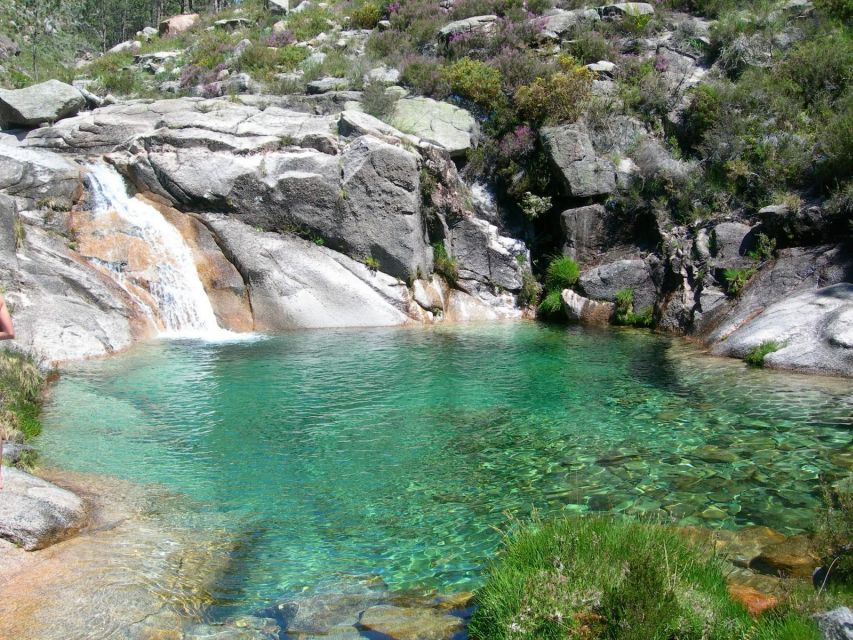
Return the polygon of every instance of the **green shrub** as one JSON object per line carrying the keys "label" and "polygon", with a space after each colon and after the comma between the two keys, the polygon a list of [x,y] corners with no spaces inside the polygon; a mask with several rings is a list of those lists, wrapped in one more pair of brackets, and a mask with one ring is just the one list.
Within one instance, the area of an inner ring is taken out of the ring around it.
{"label": "green shrub", "polygon": [[10,351],[1,351],[0,356],[0,437],[11,440],[23,438],[28,439],[35,437],[42,430],[39,418],[41,408],[41,396],[45,380],[37,365],[30,356]]}
{"label": "green shrub", "polygon": [[572,288],[577,282],[580,275],[580,271],[578,263],[568,256],[561,256],[551,260],[546,270],[545,287],[549,293],[556,290],[561,291],[565,289]]}
{"label": "green shrub", "polygon": [[350,14],[351,24],[354,28],[361,29],[374,29],[381,18],[381,11],[378,5],[373,2],[366,2],[354,8]]}
{"label": "green shrub", "polygon": [[260,80],[269,80],[277,73],[291,71],[304,61],[308,54],[307,48],[290,45],[278,48],[272,48],[259,44],[253,44],[244,51],[237,63],[238,70],[248,73],[254,78]]}
{"label": "green shrub", "polygon": [[816,640],[821,637],[816,626],[806,615],[782,610],[753,620],[743,606],[731,600],[719,560],[694,548],[673,530],[623,519],[588,517],[584,518],[563,518],[543,523],[535,520],[526,526],[516,526],[506,536],[499,558],[488,567],[485,585],[475,593],[476,608],[468,628],[473,640],[618,640],[742,640],[746,638]]}
{"label": "green shrub", "polygon": [[754,260],[758,260],[763,262],[771,259],[775,253],[776,247],[776,240],[771,238],[763,233],[759,233],[756,238],[756,245],[754,249],[748,252],[747,256]]}
{"label": "green shrub", "polygon": [[364,263],[367,268],[371,271],[375,272],[379,270],[381,265],[379,260],[373,256],[369,255],[364,259]]}
{"label": "green shrub", "polygon": [[452,92],[470,100],[487,109],[492,110],[501,106],[505,99],[502,89],[502,78],[499,70],[481,61],[465,57],[442,69],[442,76],[449,86]]}
{"label": "green shrub", "polygon": [[814,0],[814,4],[817,9],[834,19],[849,25],[853,22],[853,0]]}
{"label": "green shrub", "polygon": [[532,122],[538,124],[551,123],[574,122],[583,112],[591,91],[593,76],[585,67],[576,64],[566,55],[561,64],[563,71],[555,73],[546,78],[538,78],[530,85],[519,88],[515,95],[515,101],[521,114]]}
{"label": "green shrub", "polygon": [[552,198],[549,196],[539,196],[527,191],[522,197],[520,204],[523,213],[528,220],[534,220],[552,208]]}
{"label": "green shrub", "polygon": [[732,296],[738,296],[751,278],[756,272],[756,268],[751,268],[737,269],[731,268],[725,270],[723,275],[727,285],[727,293]]}
{"label": "green shrub", "polygon": [[433,244],[434,271],[444,276],[449,284],[454,285],[458,279],[458,264],[456,259],[450,257],[445,246],[444,242],[440,241]]}
{"label": "green shrub", "polygon": [[616,52],[608,40],[600,33],[596,31],[585,31],[572,41],[568,42],[567,51],[582,64],[589,64],[604,60],[609,61],[613,61],[617,56]]}
{"label": "green shrub", "polygon": [[639,314],[634,313],[634,290],[630,288],[626,288],[617,292],[615,302],[616,309],[614,319],[615,323],[619,325],[642,327],[651,327],[653,323],[653,307],[645,307]]}
{"label": "green shrub", "polygon": [[390,116],[393,112],[398,99],[398,94],[387,90],[386,86],[380,82],[372,82],[365,85],[362,94],[362,107],[366,113],[378,118],[382,119]]}
{"label": "green shrub", "polygon": [[518,298],[519,303],[523,306],[532,306],[537,303],[541,294],[542,287],[533,274],[528,271],[524,271],[522,275],[522,286]]}
{"label": "green shrub", "polygon": [[556,289],[547,292],[538,305],[537,310],[540,314],[544,314],[546,316],[553,316],[559,314],[562,309],[562,290]]}
{"label": "green shrub", "polygon": [[329,29],[329,21],[333,20],[334,16],[329,10],[318,6],[313,6],[298,13],[291,13],[287,20],[287,27],[293,34],[297,41],[302,41],[310,39]]}
{"label": "green shrub", "polygon": [[853,592],[853,518],[853,494],[849,478],[846,484],[842,481],[834,488],[827,485],[822,486],[823,500],[823,507],[819,513],[814,540],[816,553],[820,558],[821,566],[827,572],[818,574],[821,583],[819,587],[839,588],[848,592]]}
{"label": "green shrub", "polygon": [[401,74],[401,83],[414,89],[417,93],[440,100],[446,98],[451,92],[450,86],[443,74],[441,62],[434,58],[419,56],[407,60],[404,64]]}
{"label": "green shrub", "polygon": [[782,346],[772,340],[767,342],[764,342],[750,350],[743,358],[748,365],[755,367],[762,367],[764,363],[764,358],[769,354],[779,350]]}

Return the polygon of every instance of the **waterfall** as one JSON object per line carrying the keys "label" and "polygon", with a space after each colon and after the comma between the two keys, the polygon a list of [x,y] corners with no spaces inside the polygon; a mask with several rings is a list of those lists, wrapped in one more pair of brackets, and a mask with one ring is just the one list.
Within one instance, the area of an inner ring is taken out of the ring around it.
{"label": "waterfall", "polygon": [[[126,226],[126,233],[144,242],[154,258],[146,276],[148,292],[156,305],[155,310],[161,319],[167,337],[220,338],[231,333],[219,328],[212,306],[201,281],[190,249],[177,229],[165,219],[159,211],[137,198],[129,197],[122,177],[113,167],[98,163],[87,166],[89,184],[93,200],[93,212],[97,219],[116,214]],[[116,281],[126,289],[122,266],[111,263],[106,267],[115,274]]]}

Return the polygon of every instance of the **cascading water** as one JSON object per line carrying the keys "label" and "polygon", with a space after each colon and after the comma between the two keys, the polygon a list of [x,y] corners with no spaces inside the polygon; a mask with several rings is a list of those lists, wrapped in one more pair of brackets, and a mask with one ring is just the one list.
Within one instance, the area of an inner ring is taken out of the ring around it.
{"label": "cascading water", "polygon": [[[165,336],[184,337],[217,338],[229,333],[219,327],[210,301],[201,282],[190,250],[179,231],[154,208],[138,199],[128,196],[123,178],[114,168],[104,164],[92,164],[87,167],[89,184],[93,199],[94,216],[100,219],[115,213],[127,227],[127,233],[142,241],[153,258],[147,280],[147,289],[161,319]],[[113,261],[107,266],[121,285],[127,289],[121,267]]]}

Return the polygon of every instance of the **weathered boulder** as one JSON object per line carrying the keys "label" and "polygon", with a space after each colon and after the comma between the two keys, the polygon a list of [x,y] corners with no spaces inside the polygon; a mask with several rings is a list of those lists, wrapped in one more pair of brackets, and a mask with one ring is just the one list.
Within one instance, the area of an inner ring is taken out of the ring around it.
{"label": "weathered boulder", "polygon": [[429,98],[418,97],[401,99],[396,104],[394,112],[389,120],[390,124],[405,133],[409,133],[444,147],[453,156],[461,156],[474,145],[478,130],[476,122],[470,113],[466,110],[444,102],[439,102]]}
{"label": "weathered boulder", "polygon": [[137,40],[129,40],[117,44],[108,50],[108,53],[137,53],[141,48],[141,42]]}
{"label": "weathered boulder", "polygon": [[290,9],[290,0],[269,0],[268,4],[270,12],[274,14],[279,14],[279,15],[288,13]]}
{"label": "weathered boulder", "polygon": [[234,30],[251,26],[252,22],[249,19],[236,16],[217,20],[212,24],[216,28],[230,30]]}
{"label": "weathered boulder", "polygon": [[764,358],[765,366],[806,371],[820,371],[853,377],[853,283],[841,283],[826,287],[801,293],[772,304],[756,317],[725,336],[725,340],[718,343],[712,349],[714,353],[743,357],[750,350],[767,342],[775,342],[781,348]]}
{"label": "weathered boulder", "polygon": [[343,136],[356,137],[363,135],[369,135],[381,139],[391,139],[399,141],[406,141],[416,146],[420,141],[414,136],[403,133],[392,126],[362,111],[346,110],[341,113],[337,128]]}
{"label": "weathered boulder", "polygon": [[306,88],[308,94],[320,94],[332,91],[343,90],[349,88],[349,81],[347,78],[329,77],[325,77],[320,79],[309,82]]}
{"label": "weathered boulder", "polygon": [[63,157],[49,151],[0,144],[0,189],[9,195],[25,199],[32,204],[39,204],[67,210],[79,197],[82,189],[81,170],[79,166]]}
{"label": "weathered boulder", "polygon": [[567,318],[572,322],[578,322],[583,324],[604,326],[610,323],[615,313],[615,304],[611,302],[594,301],[582,296],[571,289],[567,289],[562,292],[562,306]]}
{"label": "weathered boulder", "polygon": [[545,38],[559,40],[566,36],[571,34],[574,29],[581,27],[588,27],[601,19],[596,9],[578,9],[572,10],[552,9],[541,17],[536,19],[536,23],[540,30],[540,35]]}
{"label": "weathered boulder", "polygon": [[611,242],[610,216],[606,208],[598,204],[563,211],[560,216],[560,222],[564,238],[564,245],[563,252],[582,264],[591,260],[605,249]]}
{"label": "weathered boulder", "polygon": [[198,14],[184,14],[173,16],[164,20],[159,23],[159,32],[161,36],[173,36],[187,31],[194,27],[198,22],[200,18]]}
{"label": "weathered boulder", "polygon": [[747,266],[753,262],[745,255],[755,247],[755,235],[751,226],[735,222],[723,222],[714,226],[709,235],[708,246],[714,267],[735,268]]}
{"label": "weathered boulder", "polygon": [[853,612],[847,607],[839,607],[834,610],[813,616],[823,636],[824,640],[853,640]]}
{"label": "weathered boulder", "polygon": [[47,122],[53,122],[74,115],[86,106],[85,99],[77,88],[54,79],[22,89],[14,90],[0,89],[0,126],[7,128],[14,126],[32,127]]}
{"label": "weathered boulder", "polygon": [[87,518],[87,509],[82,500],[73,493],[34,476],[13,468],[7,468],[3,470],[4,478],[4,485],[0,495],[0,537],[10,541],[29,551],[41,549],[72,535],[83,527]]}
{"label": "weathered boulder", "polygon": [[587,197],[612,193],[616,187],[616,169],[611,161],[596,154],[587,131],[582,125],[573,124],[547,128],[541,131],[543,143],[558,176],[568,194],[574,197]]}
{"label": "weathered boulder", "polygon": [[20,54],[20,49],[17,43],[5,36],[0,35],[0,60],[2,60],[16,56]]}
{"label": "weathered boulder", "polygon": [[365,266],[341,254],[306,240],[291,236],[259,231],[239,221],[222,215],[206,214],[203,219],[216,236],[228,260],[237,267],[249,287],[256,329],[261,331],[300,328],[403,325],[411,320],[407,313],[411,302],[406,287],[396,279],[379,272],[372,271]]}
{"label": "weathered boulder", "polygon": [[512,291],[518,291],[522,285],[523,268],[519,262],[519,256],[524,264],[529,264],[528,250],[522,241],[500,235],[496,226],[486,221],[467,215],[451,229],[450,239],[453,257],[459,260],[459,278],[471,279]]}
{"label": "weathered boulder", "polygon": [[344,196],[343,208],[346,213],[336,223],[336,232],[328,231],[326,236],[360,255],[371,255],[378,260],[383,271],[401,278],[408,278],[419,270],[424,273],[431,271],[431,251],[420,209],[419,161],[416,155],[398,146],[391,145],[369,136],[362,136],[346,147],[342,157],[342,188]]}
{"label": "weathered boulder", "polygon": [[654,8],[651,4],[639,2],[628,2],[626,3],[620,3],[602,6],[598,8],[599,14],[603,17],[615,17],[651,15],[654,14]]}
{"label": "weathered boulder", "polygon": [[439,36],[446,40],[461,36],[475,33],[482,34],[488,34],[494,31],[498,16],[489,14],[467,18],[449,23],[439,30]]}
{"label": "weathered boulder", "polygon": [[634,293],[634,308],[638,312],[650,306],[654,306],[656,299],[656,290],[651,271],[648,261],[640,259],[625,259],[605,264],[583,272],[579,280],[579,284],[584,293],[594,299],[615,302],[617,293],[625,289],[632,289]]}

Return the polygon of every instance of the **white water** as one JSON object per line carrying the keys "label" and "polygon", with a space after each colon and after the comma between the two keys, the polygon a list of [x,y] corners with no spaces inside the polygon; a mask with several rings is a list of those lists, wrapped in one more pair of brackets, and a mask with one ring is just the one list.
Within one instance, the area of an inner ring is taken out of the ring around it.
{"label": "white water", "polygon": [[[104,164],[91,164],[87,168],[96,217],[114,212],[131,227],[130,233],[144,241],[156,257],[156,262],[150,282],[149,292],[157,304],[157,311],[164,327],[163,337],[196,338],[218,340],[236,335],[219,327],[210,301],[201,282],[190,250],[179,231],[154,208],[139,200],[128,196],[123,178],[115,169]],[[117,282],[126,289],[123,274],[117,268],[111,268]]]}

